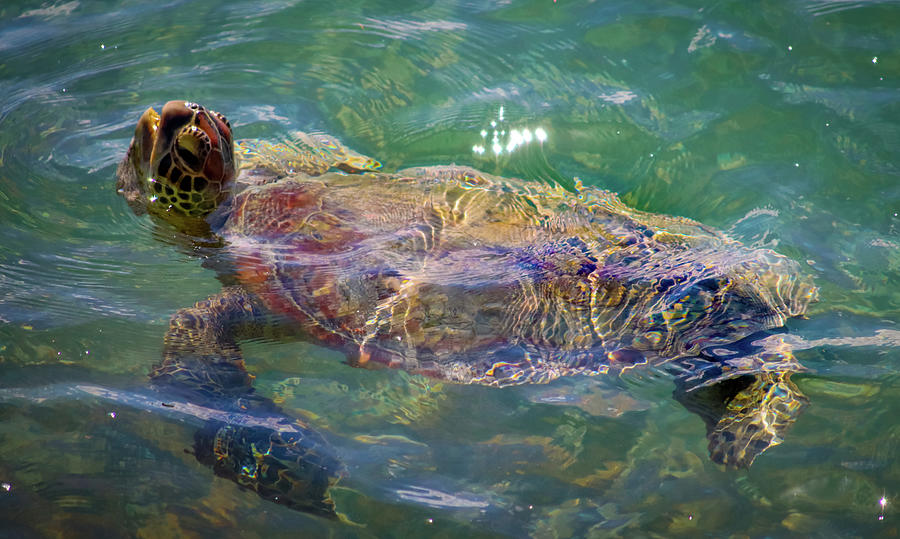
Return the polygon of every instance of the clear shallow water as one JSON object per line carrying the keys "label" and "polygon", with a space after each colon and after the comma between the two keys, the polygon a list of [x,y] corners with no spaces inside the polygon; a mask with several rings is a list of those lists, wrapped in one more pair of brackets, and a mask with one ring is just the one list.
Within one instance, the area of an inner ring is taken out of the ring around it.
{"label": "clear shallow water", "polygon": [[[793,378],[812,402],[781,445],[767,451],[748,472],[723,471],[708,460],[703,422],[672,399],[673,379],[657,372],[634,373],[626,378],[563,380],[549,385],[498,390],[450,385],[398,373],[349,369],[336,354],[309,345],[259,341],[245,347],[259,389],[327,433],[373,442],[366,453],[346,446],[352,476],[334,493],[340,511],[358,525],[327,521],[275,506],[214,476],[187,453],[196,426],[161,413],[40,390],[0,403],[0,522],[8,533],[212,534],[462,535],[773,535],[896,535],[900,489],[900,382],[896,333],[900,303],[900,173],[897,149],[900,142],[900,7],[883,2],[659,3],[540,2],[253,2],[93,3],[4,2],[0,13],[0,387],[7,389],[79,382],[119,388],[139,387],[158,356],[170,313],[221,289],[216,277],[194,257],[163,240],[148,220],[134,217],[115,193],[112,177],[142,110],[174,98],[190,98],[227,114],[240,137],[278,138],[295,129],[329,133],[392,168],[456,162],[495,173],[607,187],[638,208],[696,218],[747,243],[775,248],[815,274],[822,293],[808,320],[791,321],[789,331],[809,345],[796,353],[809,372]],[[548,139],[505,152],[511,129],[545,129]],[[494,154],[492,121],[497,123],[503,153]]]}

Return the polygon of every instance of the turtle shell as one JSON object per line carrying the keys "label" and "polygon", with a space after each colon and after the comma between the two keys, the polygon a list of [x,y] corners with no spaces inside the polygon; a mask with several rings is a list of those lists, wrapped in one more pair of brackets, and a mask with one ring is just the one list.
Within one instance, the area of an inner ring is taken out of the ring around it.
{"label": "turtle shell", "polygon": [[613,193],[588,187],[574,193],[555,186],[498,178],[459,166],[410,169],[394,174],[370,173],[289,176],[275,182],[246,189],[220,210],[219,233],[227,240],[237,280],[272,311],[328,345],[344,349],[357,364],[378,363],[468,383],[496,385],[540,381],[577,373],[592,374],[697,354],[704,349],[735,342],[759,330],[781,327],[788,317],[801,315],[816,294],[815,288],[799,276],[795,263],[773,251],[746,247],[693,220],[645,213],[628,208]]}

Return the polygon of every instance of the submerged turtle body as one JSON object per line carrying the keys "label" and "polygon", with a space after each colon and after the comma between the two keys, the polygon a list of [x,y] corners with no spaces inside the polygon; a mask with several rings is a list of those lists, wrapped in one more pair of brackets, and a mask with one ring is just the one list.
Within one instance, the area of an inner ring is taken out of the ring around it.
{"label": "submerged turtle body", "polygon": [[[301,135],[291,144],[234,143],[225,117],[194,103],[169,102],[158,116],[150,109],[139,122],[131,149],[118,171],[118,188],[137,212],[147,211],[187,231],[205,230],[223,240],[227,269],[218,268],[232,285],[218,295],[175,314],[166,337],[163,361],[152,373],[153,384],[205,397],[237,399],[257,407],[271,404],[252,394],[252,376],[245,370],[238,343],[270,325],[345,352],[351,365],[387,365],[463,383],[502,385],[548,381],[563,375],[619,372],[643,363],[666,365],[678,374],[678,398],[707,421],[712,459],[730,466],[749,466],[758,454],[778,441],[806,401],[788,378],[798,368],[791,356],[753,348],[753,335],[782,326],[787,318],[803,314],[816,289],[798,276],[796,263],[769,250],[750,249],[695,221],[641,212],[627,207],[612,193],[591,187],[571,191],[538,183],[499,178],[464,167],[415,168],[394,173],[378,172],[378,162],[347,150],[331,138]],[[261,493],[270,487],[244,473],[236,463],[216,470]]]}
{"label": "submerged turtle body", "polygon": [[586,188],[575,194],[557,188],[500,180],[470,169],[451,167],[418,169],[392,174],[326,174],[316,177],[293,176],[241,192],[212,220],[222,222],[215,230],[227,243],[239,283],[269,310],[291,319],[311,336],[345,350],[353,364],[376,362],[468,383],[495,385],[549,380],[565,374],[593,374],[636,364],[698,354],[703,348],[734,342],[760,330],[775,328],[804,311],[810,293],[793,278],[794,264],[773,252],[748,249],[695,222],[638,212],[625,207],[612,193]]}

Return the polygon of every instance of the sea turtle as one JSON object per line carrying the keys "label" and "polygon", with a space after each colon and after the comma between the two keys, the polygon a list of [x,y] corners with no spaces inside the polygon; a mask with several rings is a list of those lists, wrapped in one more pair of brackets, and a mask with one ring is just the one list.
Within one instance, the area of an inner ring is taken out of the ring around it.
{"label": "sea turtle", "polygon": [[151,385],[204,406],[233,412],[237,420],[212,419],[197,437],[196,456],[220,474],[277,502],[329,515],[334,510],[326,492],[342,471],[319,434],[284,415],[276,427],[239,420],[240,414],[259,412],[270,418],[281,413],[271,401],[255,394],[238,343],[271,328],[342,351],[352,366],[389,366],[465,384],[496,386],[549,381],[564,375],[617,374],[645,363],[676,373],[676,398],[706,421],[711,459],[730,467],[748,467],[763,450],[778,443],[807,400],[789,379],[800,368],[790,353],[759,344],[790,317],[802,316],[817,289],[798,273],[797,264],[770,250],[749,248],[694,220],[642,212],[625,206],[614,193],[580,185],[573,191],[542,183],[500,178],[462,166],[415,168],[386,174],[377,161],[350,151],[330,137],[299,134],[289,143],[235,142],[226,117],[194,102],[171,101],[157,114],[151,107],[141,117],[126,156],[117,171],[117,189],[134,209],[196,236],[219,241],[216,269],[227,286],[219,294],[174,313],[164,340],[163,359],[151,372]]}

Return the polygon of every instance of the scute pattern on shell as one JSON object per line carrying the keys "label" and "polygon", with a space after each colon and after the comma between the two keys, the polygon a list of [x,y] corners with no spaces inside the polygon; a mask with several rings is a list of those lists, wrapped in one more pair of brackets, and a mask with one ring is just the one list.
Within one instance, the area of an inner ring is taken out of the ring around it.
{"label": "scute pattern on shell", "polygon": [[696,354],[704,347],[740,340],[753,332],[781,326],[787,318],[804,312],[816,289],[798,275],[797,264],[772,251],[747,248],[720,233],[691,220],[646,213],[628,208],[611,192],[587,187],[574,194],[560,187],[498,178],[462,166],[410,169],[393,174],[324,174],[314,178],[292,177],[243,191],[235,197],[221,231],[237,260],[239,278],[275,310],[299,318],[323,339],[340,341],[362,364],[372,361],[469,383],[496,385],[542,381],[577,373],[596,373]]}

